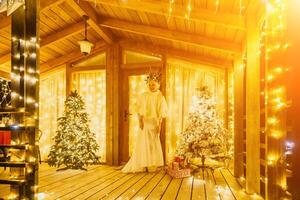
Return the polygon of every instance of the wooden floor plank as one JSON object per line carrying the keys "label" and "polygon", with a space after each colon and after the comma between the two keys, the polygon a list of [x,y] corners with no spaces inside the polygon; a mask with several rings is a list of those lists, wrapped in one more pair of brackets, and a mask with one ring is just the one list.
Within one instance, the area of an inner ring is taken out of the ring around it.
{"label": "wooden floor plank", "polygon": [[49,198],[49,200],[51,199],[55,199],[63,196],[76,190],[81,188],[88,184],[98,180],[102,177],[104,177],[116,171],[109,167],[105,167],[107,168],[98,168],[94,170],[91,170],[90,173],[82,174],[79,176],[69,180],[65,182],[66,181],[60,182],[64,185],[59,186],[56,188],[52,188],[47,190],[46,188],[41,188],[42,191],[51,194]]}
{"label": "wooden floor plank", "polygon": [[216,187],[217,191],[220,195],[222,200],[235,200],[235,198],[232,192],[226,182],[219,169],[215,169],[213,175],[216,183]]}
{"label": "wooden floor plank", "polygon": [[165,175],[159,184],[158,184],[147,198],[147,200],[155,200],[160,199],[163,195],[165,191],[172,179],[168,174],[165,174]]}
{"label": "wooden floor plank", "polygon": [[208,200],[212,199],[213,200],[219,200],[220,198],[219,194],[217,192],[215,183],[212,173],[210,169],[206,169],[203,174],[203,175],[205,182],[206,198]]}
{"label": "wooden floor plank", "polygon": [[[125,174],[115,167],[109,166],[89,166],[87,171],[74,170],[56,171],[56,168],[50,167],[44,162],[40,167],[39,176],[40,174],[39,192],[45,195],[44,199],[51,200],[57,199],[62,200],[78,199],[79,200],[90,199],[94,200],[104,199],[108,200],[117,199],[133,199],[137,200],[152,199],[152,200],[161,199],[174,200],[172,199],[185,200],[214,200],[218,199],[225,200],[251,200],[252,198],[244,192],[238,182],[228,170],[217,170],[213,173],[209,170],[201,171],[192,177],[181,179],[173,179],[163,170],[156,173],[147,173]],[[10,192],[8,186],[0,185],[0,198],[5,198]]]}
{"label": "wooden floor plank", "polygon": [[205,188],[205,180],[203,178],[203,173],[204,172],[200,171],[195,175],[194,176],[193,180],[192,195],[192,200],[204,200],[206,199]]}
{"label": "wooden floor plank", "polygon": [[193,177],[186,177],[188,178],[184,178],[183,180],[180,188],[176,199],[180,200],[185,199],[191,199],[192,190],[193,182]]}
{"label": "wooden floor plank", "polygon": [[154,178],[150,181],[139,191],[131,198],[134,200],[138,200],[145,199],[149,196],[152,191],[158,184],[163,178],[164,177],[166,173],[165,171],[161,171],[160,173],[156,174]]}
{"label": "wooden floor plank", "polygon": [[67,188],[69,183],[70,184],[71,184],[77,180],[82,180],[83,177],[88,177],[89,174],[96,175],[94,174],[100,170],[106,169],[105,168],[105,166],[99,166],[95,168],[87,171],[81,171],[81,172],[76,174],[72,176],[70,176],[64,179],[64,181],[51,182],[53,183],[51,184],[44,185],[44,182],[41,182],[40,190],[42,190],[46,192],[49,191],[53,190],[57,190],[57,188],[62,188],[60,187]]}
{"label": "wooden floor plank", "polygon": [[80,195],[84,196],[83,193],[93,190],[94,188],[98,186],[108,184],[105,182],[107,182],[114,178],[120,178],[125,175],[123,174],[119,171],[116,171],[104,177],[92,182],[88,184],[87,184],[79,189],[73,191],[60,197],[59,199],[63,200],[72,199],[76,199],[76,197]]}
{"label": "wooden floor plank", "polygon": [[121,200],[124,199],[132,199],[132,198],[140,189],[146,185],[146,183],[147,183],[152,180],[152,178],[157,174],[155,173],[148,173],[148,174],[138,181],[131,187],[127,189],[127,191],[122,192],[122,193],[114,198],[109,198],[110,200],[117,199]]}
{"label": "wooden floor plank", "polygon": [[243,191],[241,187],[238,183],[236,179],[232,176],[228,170],[222,170],[221,173],[226,181],[226,182],[230,188],[234,195],[236,199],[241,200],[250,200],[251,198]]}
{"label": "wooden floor plank", "polygon": [[81,199],[98,200],[104,198],[106,196],[112,191],[116,188],[117,188],[124,184],[131,179],[138,179],[145,175],[142,173],[137,173],[135,174],[125,174],[127,175],[117,181],[112,182],[111,184],[106,187],[96,191],[96,193],[94,190],[92,195],[85,196],[88,198],[83,198]]}
{"label": "wooden floor plank", "polygon": [[162,198],[162,200],[165,200],[176,199],[179,189],[183,180],[184,179],[179,179],[173,178],[171,182],[165,192]]}

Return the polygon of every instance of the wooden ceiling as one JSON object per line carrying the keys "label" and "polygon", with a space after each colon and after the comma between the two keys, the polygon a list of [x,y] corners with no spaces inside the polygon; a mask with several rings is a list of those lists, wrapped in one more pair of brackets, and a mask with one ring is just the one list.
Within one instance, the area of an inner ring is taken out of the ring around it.
{"label": "wooden ceiling", "polygon": [[[214,65],[230,64],[235,55],[241,54],[246,32],[245,23],[245,14],[252,0],[174,0],[171,16],[169,13],[169,0],[78,0],[41,0],[40,26],[41,50],[40,55],[41,67],[45,66],[54,65],[56,59],[68,56],[70,62],[74,58],[69,55],[78,56],[79,48],[77,41],[84,39],[84,25],[81,16],[85,14],[91,18],[88,21],[89,28],[88,33],[88,39],[94,43],[100,48],[104,43],[108,45],[120,41],[128,46],[132,48],[141,48],[145,50],[149,47],[149,51],[155,49],[158,51],[175,54],[182,57],[187,56],[206,63]],[[11,26],[10,24],[11,18],[0,14],[0,70],[10,71],[10,34]],[[190,1],[192,9],[189,19],[185,18],[187,7],[188,1]],[[219,6],[216,6],[216,2],[219,2]]]}

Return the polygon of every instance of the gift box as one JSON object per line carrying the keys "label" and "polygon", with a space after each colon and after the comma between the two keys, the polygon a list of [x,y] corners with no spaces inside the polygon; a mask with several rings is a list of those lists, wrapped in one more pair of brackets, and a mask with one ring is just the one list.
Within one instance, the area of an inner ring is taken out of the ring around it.
{"label": "gift box", "polygon": [[6,144],[10,144],[11,142],[11,135],[10,131],[0,131],[0,145],[3,144],[1,145]]}
{"label": "gift box", "polygon": [[173,169],[169,167],[167,170],[167,172],[171,177],[176,178],[183,178],[191,176],[191,169],[187,168],[183,169],[177,169],[179,170]]}
{"label": "gift box", "polygon": [[191,175],[191,171],[186,162],[186,159],[183,159],[179,157],[175,157],[173,161],[174,162],[169,163],[167,170],[167,172],[171,177],[176,178],[180,178],[189,177]]}

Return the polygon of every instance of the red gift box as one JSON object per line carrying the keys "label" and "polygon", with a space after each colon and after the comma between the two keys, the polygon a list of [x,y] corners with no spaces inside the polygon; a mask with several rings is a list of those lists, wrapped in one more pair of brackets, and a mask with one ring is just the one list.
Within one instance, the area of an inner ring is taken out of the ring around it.
{"label": "red gift box", "polygon": [[0,131],[0,144],[3,144],[1,145],[6,144],[10,144],[11,142],[11,135],[10,131]]}

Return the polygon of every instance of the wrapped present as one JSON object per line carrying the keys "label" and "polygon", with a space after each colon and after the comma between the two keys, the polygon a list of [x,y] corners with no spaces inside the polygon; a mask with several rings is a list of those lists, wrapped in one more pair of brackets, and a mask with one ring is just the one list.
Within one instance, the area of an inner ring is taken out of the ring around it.
{"label": "wrapped present", "polygon": [[10,131],[0,131],[0,144],[6,144],[6,145],[11,143],[11,135]]}
{"label": "wrapped present", "polygon": [[183,169],[179,169],[177,170],[172,168],[168,168],[167,171],[167,172],[171,177],[176,178],[183,178],[191,176],[191,169],[187,168]]}
{"label": "wrapped present", "polygon": [[178,162],[172,162],[172,169],[177,170],[181,169],[180,168],[180,166]]}

